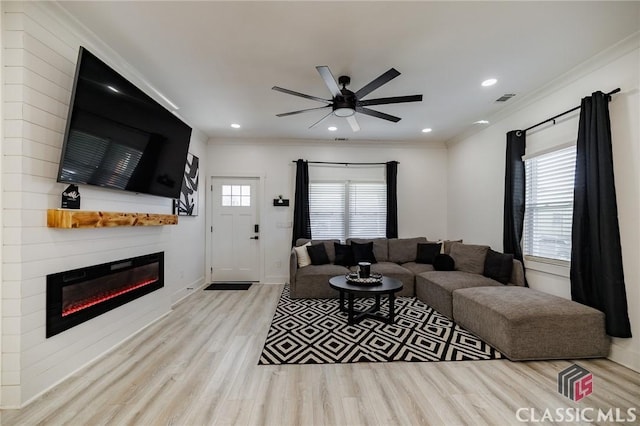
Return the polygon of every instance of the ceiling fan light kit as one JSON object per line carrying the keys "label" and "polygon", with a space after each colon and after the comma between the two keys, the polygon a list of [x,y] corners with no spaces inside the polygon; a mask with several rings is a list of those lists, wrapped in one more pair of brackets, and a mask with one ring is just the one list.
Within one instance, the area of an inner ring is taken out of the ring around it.
{"label": "ceiling fan light kit", "polygon": [[[345,87],[350,84],[350,76],[340,76],[337,83],[328,66],[316,66],[317,70],[332,95],[332,99],[325,99],[309,95],[275,86],[271,89],[287,94],[325,103],[325,106],[277,114],[278,117],[282,117],[312,111],[331,108],[329,113],[310,126],[311,129],[332,114],[337,117],[346,118],[353,131],[359,131],[360,127],[355,116],[356,112],[396,123],[402,118],[367,108],[366,106],[422,101],[422,95],[414,95],[362,100],[368,94],[400,75],[393,67],[354,93]],[[338,86],[342,84],[342,89]]]}

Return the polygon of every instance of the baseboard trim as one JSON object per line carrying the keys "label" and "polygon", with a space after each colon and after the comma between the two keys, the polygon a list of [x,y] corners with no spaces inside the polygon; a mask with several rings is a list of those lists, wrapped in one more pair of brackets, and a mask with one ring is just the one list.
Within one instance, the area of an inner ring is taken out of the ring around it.
{"label": "baseboard trim", "polygon": [[175,307],[176,305],[182,302],[187,298],[203,288],[207,284],[205,280],[204,275],[196,280],[190,283],[185,287],[173,293],[171,297],[171,308]]}
{"label": "baseboard trim", "polygon": [[610,349],[610,353],[608,357],[611,361],[615,362],[630,369],[640,373],[640,353],[633,351],[633,350],[622,347],[622,345],[616,343],[615,338],[611,345]]}

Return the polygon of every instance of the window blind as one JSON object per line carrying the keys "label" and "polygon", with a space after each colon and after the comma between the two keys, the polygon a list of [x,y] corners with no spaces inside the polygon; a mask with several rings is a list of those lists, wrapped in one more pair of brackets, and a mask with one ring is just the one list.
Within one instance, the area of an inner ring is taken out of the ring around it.
{"label": "window blind", "polygon": [[347,235],[351,238],[365,238],[384,237],[386,234],[386,184],[382,183],[350,183],[348,186],[349,200],[349,215]]}
{"label": "window blind", "polygon": [[345,182],[309,182],[309,209],[311,225],[311,234],[314,239],[338,239],[344,242],[346,234],[345,226],[346,186]]}
{"label": "window blind", "polygon": [[523,247],[525,255],[530,256],[565,261],[570,261],[571,255],[571,237],[573,206],[573,194],[575,170],[576,150],[575,145],[525,160],[526,185]]}
{"label": "window blind", "polygon": [[309,182],[309,206],[312,235],[313,239],[337,239],[344,241],[348,238],[367,238],[384,237],[386,233],[386,184],[379,182],[362,182],[345,181],[341,182]]}

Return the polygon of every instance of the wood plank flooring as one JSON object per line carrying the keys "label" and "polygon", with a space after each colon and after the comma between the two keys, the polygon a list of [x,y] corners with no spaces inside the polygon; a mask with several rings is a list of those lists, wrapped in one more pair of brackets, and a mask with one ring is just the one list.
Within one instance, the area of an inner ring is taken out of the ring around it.
{"label": "wood plank flooring", "polygon": [[[257,363],[282,287],[278,285],[253,285],[249,291],[200,291],[176,306],[172,313],[58,386],[22,410],[6,410],[0,413],[2,425],[373,425],[456,425],[461,424],[498,425],[521,424],[515,415],[519,408],[530,408],[521,412],[521,418],[529,419],[533,408],[535,420],[540,420],[547,408],[554,414],[557,408],[593,408],[589,415],[618,408],[625,417],[628,409],[635,408],[636,424],[640,424],[640,374],[607,360],[579,360],[579,364],[594,374],[594,393],[576,404],[557,392],[556,377],[572,361],[512,362],[506,360],[420,363],[364,363],[340,365],[305,365],[261,366]],[[610,417],[596,423],[606,424]]]}

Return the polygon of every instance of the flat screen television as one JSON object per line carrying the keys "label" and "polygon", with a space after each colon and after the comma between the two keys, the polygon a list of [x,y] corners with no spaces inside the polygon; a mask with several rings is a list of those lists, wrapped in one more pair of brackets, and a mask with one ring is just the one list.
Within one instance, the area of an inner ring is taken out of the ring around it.
{"label": "flat screen television", "polygon": [[64,183],[94,185],[101,187],[179,199],[192,129],[181,120],[83,47],[80,47],[57,180]]}

